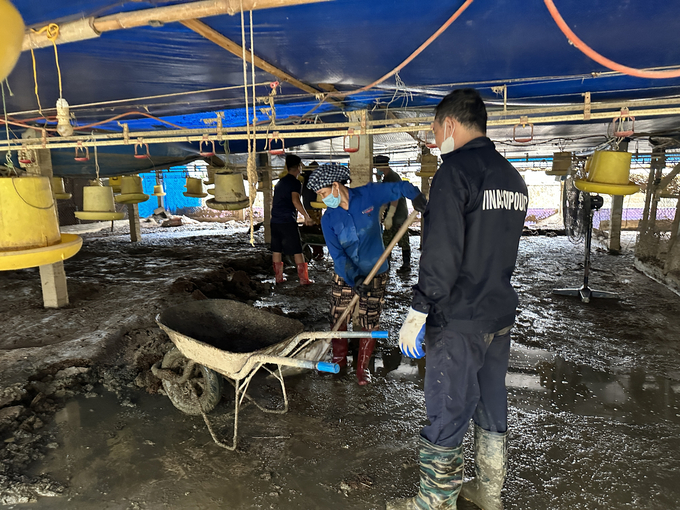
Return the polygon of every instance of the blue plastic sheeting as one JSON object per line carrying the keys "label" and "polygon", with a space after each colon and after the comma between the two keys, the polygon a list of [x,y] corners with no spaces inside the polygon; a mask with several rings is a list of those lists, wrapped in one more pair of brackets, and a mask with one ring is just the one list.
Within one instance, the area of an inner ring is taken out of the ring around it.
{"label": "blue plastic sheeting", "polygon": [[[345,109],[416,106],[433,106],[451,89],[462,86],[476,86],[487,100],[502,102],[502,98],[491,87],[507,84],[509,105],[580,103],[584,92],[592,91],[592,101],[680,95],[680,79],[649,80],[613,74],[570,45],[555,24],[542,1],[476,0],[438,39],[399,73],[399,91],[394,77],[367,93],[343,98]],[[176,22],[159,27],[142,27],[104,33],[98,38],[58,46],[64,94],[80,126],[127,112],[148,112],[185,128],[213,127],[216,110],[224,113],[224,127],[245,125],[242,60]],[[409,0],[338,0],[254,12],[254,51],[258,56],[310,85],[331,84],[339,90],[351,90],[370,83],[398,65],[445,22],[464,0],[447,0],[431,3],[425,9]],[[607,58],[634,67],[680,66],[680,49],[675,36],[680,30],[680,3],[663,0],[629,0],[625,2],[555,0],[565,20],[584,41]],[[29,25],[38,27],[49,21],[65,21],[185,2],[89,0],[13,0]],[[37,118],[30,51],[23,53],[9,80],[14,95],[7,99],[9,113],[25,112],[16,119]],[[40,97],[43,107],[51,117],[59,93],[53,48],[35,50]],[[296,118],[311,110],[319,101],[313,96],[283,82],[276,98],[277,121]],[[156,168],[184,163],[197,155],[198,143],[150,148]],[[126,147],[102,167],[102,175],[147,171],[153,167],[128,158],[133,147]],[[204,22],[240,45],[241,39],[240,15],[204,18]],[[75,165],[67,153],[52,152],[56,175],[94,175],[93,164]],[[258,69],[255,77],[257,97],[267,97],[274,77]],[[168,129],[157,120],[125,118],[131,129]],[[312,115],[340,112],[338,108],[325,102]],[[234,153],[246,151],[245,142],[231,142],[228,149]],[[258,120],[267,120],[264,101],[257,102]],[[115,132],[122,129],[115,121],[101,127]],[[313,140],[288,140],[289,147]]]}
{"label": "blue plastic sheeting", "polygon": [[[186,192],[185,184],[186,182],[185,167],[173,167],[171,171],[163,174],[162,184],[166,193],[163,198],[165,210],[174,213],[178,213],[180,209],[200,207],[202,204],[202,199],[198,198],[185,197],[182,193]],[[147,217],[153,214],[153,212],[158,206],[157,197],[151,196],[149,200],[139,204],[139,211],[140,217]],[[156,181],[155,173],[141,174],[145,194],[152,195]]]}
{"label": "blue plastic sheeting", "polygon": [[[509,99],[537,103],[579,100],[581,92],[596,91],[593,101],[618,97],[652,97],[680,92],[680,80],[647,80],[625,76],[591,77],[606,70],[568,44],[541,1],[523,2],[504,0],[489,2],[478,0],[424,52],[399,73],[402,80],[415,93],[410,103],[435,104],[443,93],[463,83],[481,87],[486,98],[496,98],[489,86],[510,83]],[[440,1],[426,9],[416,8],[411,0],[341,0],[254,12],[255,53],[308,84],[328,83],[345,90],[371,82],[396,66],[448,19],[464,1]],[[243,84],[241,60],[179,24],[173,23],[158,28],[146,27],[104,33],[100,38],[59,46],[65,96],[73,105]],[[673,38],[680,28],[680,5],[664,0],[631,0],[626,2],[557,0],[564,18],[581,38],[606,57],[634,67],[680,65],[680,47]],[[93,2],[62,0],[15,0],[29,24],[60,18],[66,19],[149,7],[153,2]],[[244,91],[238,88],[229,91],[144,101],[151,112],[164,115],[242,108]],[[35,110],[30,53],[25,52],[9,80],[16,95],[9,100],[9,111]],[[36,50],[42,104],[54,105],[58,93],[52,48]],[[203,21],[238,43],[241,39],[240,16],[208,17]],[[286,84],[276,102],[308,102],[313,98]],[[113,109],[80,110],[79,119],[107,118]],[[383,93],[382,104],[391,100],[395,81],[391,78],[383,86],[393,88]],[[357,108],[376,101],[348,99],[348,108]],[[256,82],[274,80],[269,74],[257,71]],[[130,104],[113,108],[117,112],[130,110]],[[266,93],[266,87],[259,88],[258,95]]]}

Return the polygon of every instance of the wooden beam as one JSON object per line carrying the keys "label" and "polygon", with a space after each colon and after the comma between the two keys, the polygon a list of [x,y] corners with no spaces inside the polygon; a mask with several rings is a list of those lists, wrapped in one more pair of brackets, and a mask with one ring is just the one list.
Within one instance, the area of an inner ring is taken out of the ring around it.
{"label": "wooden beam", "polygon": [[[79,41],[93,38],[104,32],[143,26],[159,26],[168,23],[191,19],[222,15],[234,15],[240,12],[242,3],[243,10],[247,11],[323,2],[331,0],[202,0],[180,4],[115,14],[97,18],[92,17],[70,22],[59,24],[60,34],[56,40],[57,44]],[[52,45],[44,33],[40,34],[34,33],[29,28],[24,35],[23,51]]]}
{"label": "wooden beam", "polygon": [[[238,57],[242,59],[243,53],[243,47],[199,20],[198,19],[180,21],[183,25]],[[304,83],[282,70],[259,57],[254,55],[254,63],[256,67],[271,74],[280,80],[287,82],[296,87],[308,93],[316,95],[322,92],[317,89]],[[340,108],[344,107],[343,103],[333,100],[329,100],[328,103]],[[250,64],[250,52],[246,50],[247,60]]]}

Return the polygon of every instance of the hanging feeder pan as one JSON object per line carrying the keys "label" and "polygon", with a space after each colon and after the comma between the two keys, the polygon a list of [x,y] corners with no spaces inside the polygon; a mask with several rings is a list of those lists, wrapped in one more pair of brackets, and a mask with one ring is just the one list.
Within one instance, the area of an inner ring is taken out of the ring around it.
{"label": "hanging feeder pan", "polygon": [[72,193],[66,193],[64,185],[63,178],[57,177],[52,177],[52,184],[53,196],[58,200],[67,200],[72,197]]}
{"label": "hanging feeder pan", "polygon": [[575,188],[585,192],[594,193],[606,194],[619,196],[630,195],[639,191],[640,186],[631,181],[627,184],[612,184],[592,182],[585,180],[579,179],[574,181]]}
{"label": "hanging feeder pan", "polygon": [[630,166],[632,154],[628,152],[610,151],[596,151],[586,162],[587,179],[583,179],[575,180],[574,184],[579,190],[589,192],[613,195],[629,195],[639,191],[639,186],[629,180]]}
{"label": "hanging feeder pan", "polygon": [[555,152],[553,156],[552,166],[550,170],[546,170],[544,174],[551,176],[563,176],[567,175],[571,166],[572,162],[572,152]]}
{"label": "hanging feeder pan", "polygon": [[129,176],[123,176],[121,187],[121,194],[116,196],[114,200],[118,203],[127,204],[134,204],[144,202],[149,199],[149,195],[143,193],[142,181],[140,177],[136,175]]}
{"label": "hanging feeder pan", "polygon": [[114,193],[120,193],[121,191],[122,180],[122,176],[113,176],[108,178],[108,185],[112,188]]}
{"label": "hanging feeder pan", "polygon": [[182,194],[186,197],[197,198],[204,198],[208,195],[203,190],[203,184],[202,179],[199,178],[187,177],[185,186],[187,191]]}
{"label": "hanging feeder pan", "polygon": [[71,257],[79,251],[82,245],[82,238],[73,234],[60,234],[56,211],[49,178],[42,176],[0,177],[0,270],[14,270],[53,264]]}
{"label": "hanging feeder pan", "polygon": [[77,211],[74,213],[77,219],[92,221],[110,221],[123,219],[125,214],[122,212],[116,212],[113,191],[111,187],[96,185],[92,185],[83,187],[83,211]]}
{"label": "hanging feeder pan", "polygon": [[159,197],[166,196],[166,194],[163,189],[163,186],[161,185],[155,185],[154,188],[154,192],[152,193],[152,197],[153,196]]}
{"label": "hanging feeder pan", "polygon": [[244,182],[241,173],[215,173],[215,188],[208,191],[215,197],[206,201],[206,206],[218,210],[238,210],[243,209],[249,206],[249,198],[246,196]]}
{"label": "hanging feeder pan", "polygon": [[53,264],[67,259],[75,255],[82,247],[82,238],[74,234],[60,234],[61,238],[60,242],[46,247],[15,251],[5,252],[0,251],[0,271],[9,270],[16,270]]}

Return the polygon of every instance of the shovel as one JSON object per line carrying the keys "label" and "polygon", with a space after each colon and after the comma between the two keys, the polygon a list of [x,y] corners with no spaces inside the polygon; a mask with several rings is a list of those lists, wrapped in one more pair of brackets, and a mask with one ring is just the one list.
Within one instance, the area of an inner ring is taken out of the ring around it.
{"label": "shovel", "polygon": [[[407,218],[374,266],[370,272],[364,280],[364,284],[370,283],[377,273],[382,265],[389,256],[392,250],[407,231],[410,226],[414,221],[419,213],[414,210]],[[296,358],[317,361],[325,358],[331,345],[331,339],[323,339],[315,342],[295,356]],[[360,298],[359,294],[355,294],[346,309],[333,326],[332,331],[337,331],[342,323],[346,321],[348,316],[350,315]]]}

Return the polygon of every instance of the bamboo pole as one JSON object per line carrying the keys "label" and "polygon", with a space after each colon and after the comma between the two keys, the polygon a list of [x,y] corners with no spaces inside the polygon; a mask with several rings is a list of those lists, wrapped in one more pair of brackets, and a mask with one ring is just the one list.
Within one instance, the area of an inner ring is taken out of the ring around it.
{"label": "bamboo pole", "polygon": [[[210,41],[238,57],[242,60],[243,51],[243,47],[197,19],[182,20],[180,23]],[[271,74],[280,80],[287,82],[300,89],[315,96],[322,92],[302,82],[291,75],[280,69],[270,63],[255,55],[253,59],[255,66]],[[340,102],[333,100],[327,102],[344,110],[344,105]]]}
{"label": "bamboo pole", "polygon": [[[56,40],[56,44],[61,44],[88,39],[95,37],[104,32],[150,25],[157,26],[178,21],[222,15],[233,15],[241,11],[241,0],[202,0],[193,2],[115,14],[98,18],[91,18],[60,24],[60,35]],[[330,0],[242,0],[243,10],[249,11],[329,1]],[[24,35],[23,51],[48,46],[52,44],[45,34],[36,34],[28,30]]]}

